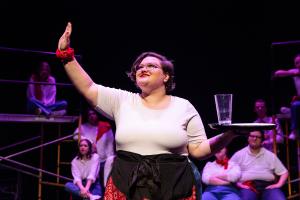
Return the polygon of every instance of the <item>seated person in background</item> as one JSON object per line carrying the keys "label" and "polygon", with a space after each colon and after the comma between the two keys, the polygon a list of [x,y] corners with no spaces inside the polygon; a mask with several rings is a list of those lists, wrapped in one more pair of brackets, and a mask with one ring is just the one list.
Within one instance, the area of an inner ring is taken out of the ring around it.
{"label": "seated person in background", "polygon": [[50,66],[48,62],[41,62],[37,72],[32,74],[30,78],[30,82],[45,82],[50,84],[29,84],[27,90],[27,98],[28,102],[27,107],[29,113],[41,114],[45,114],[46,116],[55,115],[64,115],[66,112],[65,108],[67,107],[67,101],[56,101],[56,87],[55,82],[56,84],[55,78],[51,75],[51,71]]}
{"label": "seated person in background", "polygon": [[100,183],[99,179],[98,179],[100,163],[99,162],[99,157],[97,153],[92,153],[92,146],[91,142],[87,139],[82,139],[79,144],[79,151],[76,157],[72,160],[71,165],[71,169],[74,180],[65,184],[65,189],[72,194],[72,199],[88,199],[92,200],[101,198],[102,194]]}
{"label": "seated person in background", "polygon": [[203,170],[202,176],[202,180],[207,186],[202,196],[202,200],[240,200],[239,193],[238,189],[233,185],[239,179],[241,174],[240,167],[233,162],[229,161],[227,155],[227,148],[225,147],[215,154],[216,160],[212,162],[207,162]]}
{"label": "seated person in background", "polygon": [[82,124],[75,130],[74,134],[76,134],[74,137],[75,140],[78,140],[78,135],[80,132],[80,137],[89,139],[92,142],[93,150],[98,153],[101,165],[101,174],[103,174],[103,180],[100,181],[105,187],[107,179],[111,170],[113,161],[115,156],[115,148],[114,135],[111,126],[108,122],[102,121],[99,120],[99,116],[97,112],[91,108],[87,108],[86,114],[87,122]]}
{"label": "seated person in background", "polygon": [[297,54],[294,58],[294,68],[286,70],[284,69],[280,69],[274,72],[274,78],[288,77],[292,77],[294,81],[295,88],[297,93],[297,95],[292,98],[290,111],[291,113],[291,133],[288,138],[295,140],[293,139],[299,138],[300,124],[300,54]]}
{"label": "seated person in background", "polygon": [[288,175],[288,171],[276,155],[270,151],[266,150],[262,145],[264,137],[262,131],[254,131],[249,133],[248,140],[249,145],[235,153],[230,160],[234,162],[240,166],[241,170],[241,176],[237,185],[240,189],[241,199],[254,200],[259,200],[257,199],[266,200],[281,200],[286,199],[283,193],[280,188],[284,185],[287,179]]}
{"label": "seated person in background", "polygon": [[256,112],[257,118],[254,122],[257,123],[275,123],[276,125],[276,130],[265,130],[264,133],[264,140],[262,144],[264,148],[265,148],[275,153],[274,151],[273,144],[275,133],[276,135],[276,142],[279,143],[283,143],[283,132],[281,128],[279,120],[276,118],[273,120],[272,116],[268,116],[267,113],[267,109],[266,102],[262,99],[258,99],[255,101],[254,110],[255,114]]}

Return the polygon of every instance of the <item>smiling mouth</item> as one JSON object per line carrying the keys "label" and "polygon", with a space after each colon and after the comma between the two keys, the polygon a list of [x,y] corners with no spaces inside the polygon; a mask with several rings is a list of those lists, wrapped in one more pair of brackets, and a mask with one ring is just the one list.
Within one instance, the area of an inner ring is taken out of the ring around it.
{"label": "smiling mouth", "polygon": [[151,76],[148,74],[141,74],[140,77]]}

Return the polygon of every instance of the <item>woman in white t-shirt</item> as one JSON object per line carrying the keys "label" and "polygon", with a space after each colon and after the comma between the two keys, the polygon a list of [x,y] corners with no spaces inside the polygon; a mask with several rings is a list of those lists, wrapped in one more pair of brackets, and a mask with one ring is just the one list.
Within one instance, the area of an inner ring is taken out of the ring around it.
{"label": "woman in white t-shirt", "polygon": [[116,122],[116,147],[117,153],[113,165],[112,171],[107,183],[104,198],[109,199],[183,199],[188,200],[197,198],[199,191],[188,157],[189,155],[198,159],[202,159],[213,154],[221,148],[228,144],[236,135],[231,131],[226,132],[209,139],[207,139],[203,124],[200,115],[191,103],[185,99],[170,95],[175,86],[174,79],[174,67],[172,61],[164,56],[154,52],[145,52],[139,55],[133,64],[128,75],[141,91],[140,93],[133,93],[128,91],[106,87],[96,84],[83,69],[74,56],[74,51],[70,46],[70,37],[72,30],[72,26],[69,22],[58,44],[57,57],[61,59],[68,75],[75,86],[94,108]]}
{"label": "woman in white t-shirt", "polygon": [[71,165],[71,169],[74,180],[65,184],[66,191],[70,192],[74,198],[89,199],[93,200],[98,199],[102,196],[101,186],[98,178],[99,172],[99,167],[100,163],[98,154],[92,152],[92,146],[91,142],[87,139],[81,139],[79,145],[79,151],[77,156],[72,160]]}

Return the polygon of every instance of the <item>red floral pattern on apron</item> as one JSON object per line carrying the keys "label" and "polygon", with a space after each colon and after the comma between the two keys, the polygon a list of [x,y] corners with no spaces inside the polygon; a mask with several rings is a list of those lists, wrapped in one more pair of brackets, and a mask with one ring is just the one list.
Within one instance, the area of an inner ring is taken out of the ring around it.
{"label": "red floral pattern on apron", "polygon": [[[121,192],[117,189],[113,182],[111,177],[110,177],[107,182],[104,196],[104,200],[126,200],[126,196]],[[196,200],[196,189],[193,185],[192,194],[190,197],[184,198],[181,200]],[[147,200],[146,198],[143,200]]]}

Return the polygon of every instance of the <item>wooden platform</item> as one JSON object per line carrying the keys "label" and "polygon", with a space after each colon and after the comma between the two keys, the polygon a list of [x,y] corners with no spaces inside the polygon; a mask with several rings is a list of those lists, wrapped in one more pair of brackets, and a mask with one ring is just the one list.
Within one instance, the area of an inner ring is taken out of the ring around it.
{"label": "wooden platform", "polygon": [[78,118],[78,116],[51,116],[47,117],[42,115],[38,115],[20,114],[0,114],[0,122],[20,122],[39,123],[71,123],[75,122]]}

